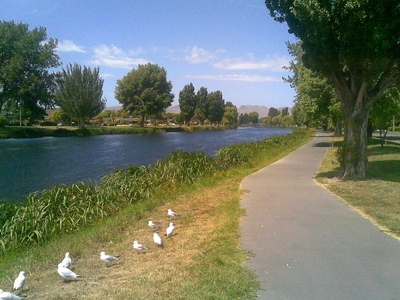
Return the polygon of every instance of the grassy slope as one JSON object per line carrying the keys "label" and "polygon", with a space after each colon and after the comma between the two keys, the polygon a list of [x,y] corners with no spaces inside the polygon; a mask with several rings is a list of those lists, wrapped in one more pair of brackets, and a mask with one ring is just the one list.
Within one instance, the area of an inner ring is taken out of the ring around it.
{"label": "grassy slope", "polygon": [[366,180],[354,181],[340,181],[335,179],[335,175],[338,173],[339,165],[335,156],[337,146],[341,143],[341,139],[334,138],[335,147],[330,148],[322,164],[316,179],[320,183],[355,209],[363,216],[380,226],[381,229],[400,239],[400,203],[399,199],[400,191],[400,146],[395,144],[386,144],[382,150],[376,140],[372,140],[368,148],[369,162],[369,168],[368,172],[369,176]]}
{"label": "grassy slope", "polygon": [[[31,247],[18,253],[11,253],[0,259],[1,268],[0,288],[10,291],[14,278],[20,270],[25,270],[27,274],[26,294],[33,299],[133,299],[211,299],[254,299],[257,288],[254,274],[244,267],[248,255],[239,249],[239,223],[241,214],[240,203],[241,192],[239,188],[241,180],[246,176],[284,156],[312,138],[308,136],[305,140],[292,144],[271,153],[260,153],[259,159],[249,165],[245,165],[226,172],[223,176],[204,178],[189,186],[173,191],[165,191],[150,201],[131,206],[112,217],[37,247]],[[162,234],[170,221],[166,216],[166,208],[172,208],[183,216],[174,221],[177,234],[165,241],[165,249],[154,247],[151,230],[147,226],[147,219],[161,223]],[[57,273],[57,265],[62,259],[66,251],[70,251],[73,261],[72,270],[83,276],[81,280],[64,283]],[[111,254],[121,254],[121,260],[109,268],[98,259],[101,251]],[[148,253],[139,255],[133,252],[132,243],[135,239],[150,247]]]}

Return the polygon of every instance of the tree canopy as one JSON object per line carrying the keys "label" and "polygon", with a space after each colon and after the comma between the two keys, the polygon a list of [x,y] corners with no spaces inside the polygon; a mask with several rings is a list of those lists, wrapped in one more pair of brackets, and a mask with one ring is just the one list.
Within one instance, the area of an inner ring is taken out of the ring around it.
{"label": "tree canopy", "polygon": [[400,7],[397,0],[378,1],[372,0],[337,0],[333,1],[319,0],[265,0],[266,5],[274,19],[280,22],[286,22],[289,27],[289,31],[302,41],[303,61],[306,67],[321,74],[329,79],[334,88],[342,105],[344,114],[344,140],[341,161],[341,171],[338,177],[345,178],[365,178],[367,174],[367,127],[369,110],[386,89],[399,83],[400,79],[399,65],[400,61]]}
{"label": "tree canopy", "polygon": [[115,91],[115,98],[122,104],[124,109],[142,118],[142,125],[144,126],[145,119],[149,116],[156,116],[163,112],[166,108],[170,106],[175,95],[171,93],[172,87],[172,83],[167,80],[167,73],[165,69],[155,64],[149,63],[145,65],[139,65],[137,69],[134,69],[126,75],[120,80],[117,81],[117,85]]}
{"label": "tree canopy", "polygon": [[58,83],[58,91],[56,97],[57,103],[61,108],[62,110],[78,120],[79,127],[84,127],[86,121],[91,118],[97,115],[105,108],[106,100],[102,98],[103,92],[103,80],[99,75],[99,68],[94,68],[93,70],[89,67],[84,66],[83,68],[77,64],[69,64],[66,69],[63,69],[59,76]]}
{"label": "tree canopy", "polygon": [[0,21],[0,112],[5,104],[9,109],[24,110],[27,118],[31,120],[43,119],[45,113],[45,109],[54,106],[55,74],[48,70],[60,65],[59,58],[55,52],[57,45],[57,40],[47,37],[46,28],[42,27],[36,28],[29,30],[29,25],[21,23],[17,24],[12,21]]}
{"label": "tree canopy", "polygon": [[298,125],[302,125],[318,127],[322,127],[325,129],[335,127],[336,133],[341,135],[341,124],[343,119],[341,106],[337,104],[340,102],[336,95],[334,87],[330,83],[327,78],[323,76],[319,73],[305,67],[302,60],[303,52],[301,49],[301,42],[293,43],[287,43],[289,52],[294,58],[286,69],[293,72],[293,76],[289,76],[283,79],[287,82],[296,90],[294,115]]}
{"label": "tree canopy", "polygon": [[195,93],[195,88],[192,83],[188,83],[179,94],[179,101],[180,113],[182,117],[186,124],[190,124],[189,123],[195,114],[195,110],[197,106],[197,97]]}

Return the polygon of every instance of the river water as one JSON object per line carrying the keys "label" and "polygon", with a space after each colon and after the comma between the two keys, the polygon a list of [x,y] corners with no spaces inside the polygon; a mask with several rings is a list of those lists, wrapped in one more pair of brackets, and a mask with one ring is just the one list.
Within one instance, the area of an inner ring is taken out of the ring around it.
{"label": "river water", "polygon": [[166,156],[173,151],[182,150],[190,152],[195,151],[204,152],[208,155],[214,155],[218,149],[228,145],[244,142],[260,141],[272,136],[289,134],[293,131],[288,129],[255,127],[239,127],[238,129],[218,131],[182,132],[177,132],[146,134],[103,135],[90,137],[50,137],[31,139],[14,139],[0,140],[0,198],[9,201],[21,201],[31,192],[44,190],[58,184],[67,184],[85,181],[97,182],[104,175],[116,169],[122,169],[134,165],[149,165]]}

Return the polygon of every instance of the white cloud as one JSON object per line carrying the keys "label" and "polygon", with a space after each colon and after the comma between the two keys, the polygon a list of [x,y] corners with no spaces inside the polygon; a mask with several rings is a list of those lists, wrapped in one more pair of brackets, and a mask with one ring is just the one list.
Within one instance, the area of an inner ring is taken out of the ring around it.
{"label": "white cloud", "polygon": [[185,60],[191,64],[198,64],[207,62],[213,59],[219,54],[223,53],[226,51],[223,49],[218,49],[214,52],[203,49],[196,46],[193,47],[185,50],[184,52],[188,54],[184,57]]}
{"label": "white cloud", "polygon": [[109,46],[103,44],[99,46],[94,49],[94,56],[90,63],[94,65],[101,66],[105,66],[117,68],[129,69],[129,70],[141,64],[146,64],[150,62],[149,60],[134,57],[137,51],[133,50],[128,54],[121,49],[113,45]]}
{"label": "white cloud", "polygon": [[251,56],[246,60],[240,58],[234,59],[226,59],[220,62],[213,64],[215,68],[227,70],[260,70],[276,72],[284,72],[283,67],[289,65],[289,59],[286,57],[279,57],[269,58],[262,60],[256,60]]}
{"label": "white cloud", "polygon": [[250,75],[236,74],[229,74],[227,75],[188,75],[184,76],[187,78],[198,79],[210,80],[221,81],[233,81],[252,82],[282,82],[282,79],[280,78],[269,76]]}
{"label": "white cloud", "polygon": [[101,77],[104,79],[107,78],[115,78],[116,76],[116,75],[108,73],[101,73],[100,76]]}
{"label": "white cloud", "polygon": [[72,40],[64,40],[58,43],[58,51],[63,52],[77,52],[86,53],[83,46],[79,46],[75,44]]}

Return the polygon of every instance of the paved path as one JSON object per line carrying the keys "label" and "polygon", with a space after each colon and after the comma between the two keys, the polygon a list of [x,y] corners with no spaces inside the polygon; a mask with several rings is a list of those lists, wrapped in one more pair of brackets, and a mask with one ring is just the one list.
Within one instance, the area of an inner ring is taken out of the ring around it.
{"label": "paved path", "polygon": [[313,182],[314,177],[330,143],[330,138],[321,132],[312,141],[279,161],[244,179],[242,189],[251,191],[242,197],[242,206],[247,210],[241,226],[241,240],[242,248],[256,255],[249,260],[248,267],[255,271],[262,288],[258,293],[258,299],[299,299],[303,300],[320,299],[336,299],[340,300],[357,299],[400,299],[400,242],[384,233],[337,198]]}

